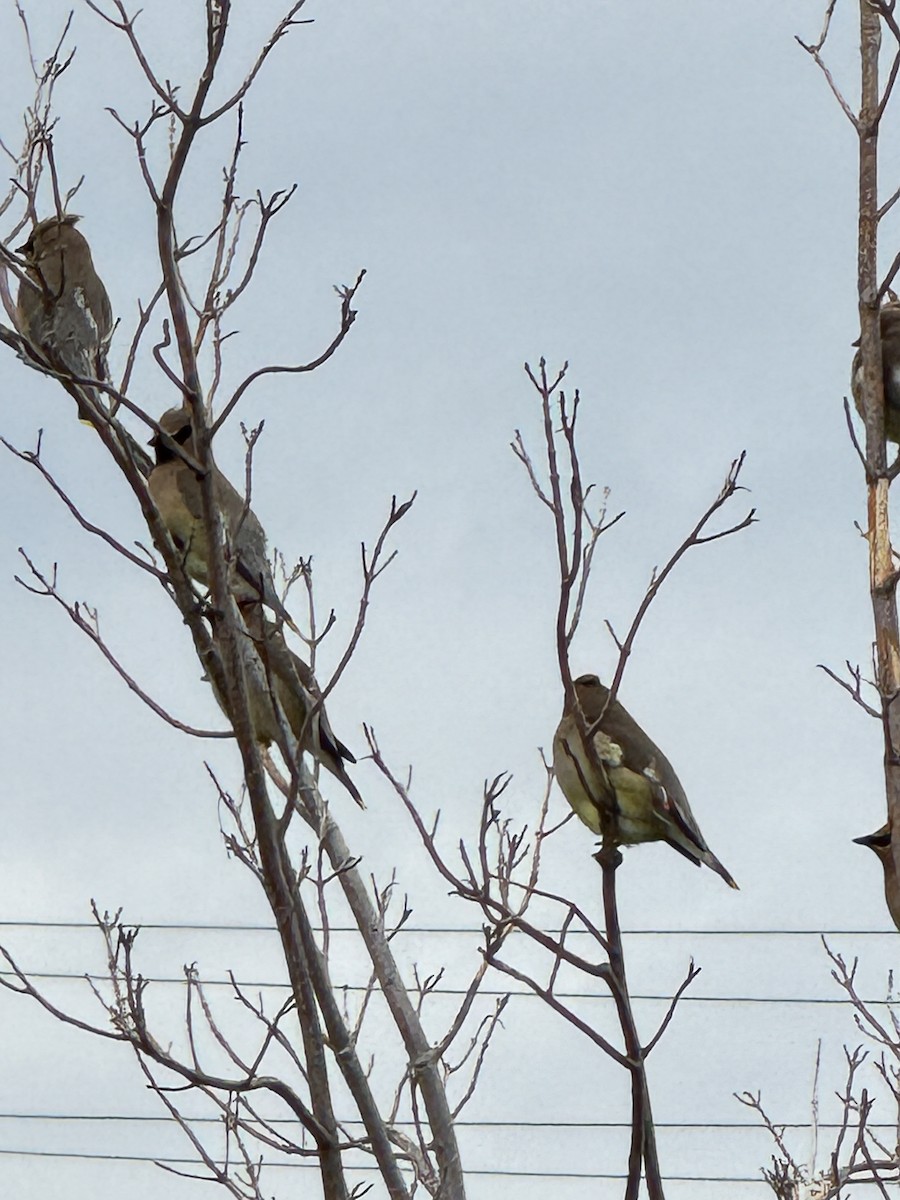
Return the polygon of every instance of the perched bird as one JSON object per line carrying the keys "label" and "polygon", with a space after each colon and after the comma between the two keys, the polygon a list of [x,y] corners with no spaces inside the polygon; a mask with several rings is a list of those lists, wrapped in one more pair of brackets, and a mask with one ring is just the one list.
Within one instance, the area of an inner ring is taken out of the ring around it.
{"label": "perched bird", "polygon": [[[715,871],[734,889],[739,885],[707,846],[689,806],[688,800],[671,764],[620,703],[615,701],[607,707],[600,727],[593,736],[593,743],[603,770],[599,773],[590,761],[573,712],[565,710],[553,740],[554,770],[563,792],[576,815],[597,835],[607,823],[616,843],[627,844],[663,840],[698,866],[703,862]],[[577,678],[573,684],[588,728],[601,717],[610,693],[595,674]]]}
{"label": "perched bird", "polygon": [[[273,622],[264,619],[247,624],[257,646],[264,672],[263,676],[247,674],[249,712],[256,741],[265,746],[278,741],[279,723],[270,693],[274,690],[288,726],[302,748],[339,780],[361,808],[366,808],[362,798],[346,770],[344,762],[356,763],[354,755],[334,734],[321,700],[321,693],[310,666],[289,649],[279,628]],[[212,685],[217,701],[227,716],[227,709],[217,688]]]}
{"label": "perched bird", "polygon": [[[21,281],[17,298],[17,325],[20,333],[43,352],[52,366],[61,366],[76,376],[107,380],[106,353],[113,330],[112,310],[107,292],[94,267],[88,242],[74,227],[80,217],[69,214],[61,218],[55,216],[36,223],[28,240],[19,250],[27,262],[26,273],[30,282]],[[86,419],[85,406],[79,405],[79,418]]]}
{"label": "perched bird", "polygon": [[[203,514],[201,484],[198,475],[158,433],[149,443],[155,448],[156,463],[148,478],[149,490],[174,543],[184,556],[184,568],[193,579],[208,587],[208,546]],[[239,606],[263,603],[296,631],[295,625],[277,594],[267,558],[265,533],[256,515],[245,506],[245,500],[218,469],[213,467],[214,491],[222,516],[232,558],[231,592]],[[192,458],[197,460],[190,409],[183,406],[168,411],[160,418],[159,427]]]}
{"label": "perched bird", "polygon": [[887,907],[895,926],[900,930],[900,884],[897,877],[891,843],[891,831],[890,824],[886,824],[872,834],[853,839],[855,843],[869,847],[874,851],[882,864],[884,875],[884,890]]}
{"label": "perched bird", "polygon": [[[885,407],[885,435],[887,440],[900,445],[900,302],[889,302],[882,307],[880,314],[880,329]],[[865,420],[862,393],[862,372],[861,353],[858,349],[852,364],[851,385],[854,401],[860,417]]]}

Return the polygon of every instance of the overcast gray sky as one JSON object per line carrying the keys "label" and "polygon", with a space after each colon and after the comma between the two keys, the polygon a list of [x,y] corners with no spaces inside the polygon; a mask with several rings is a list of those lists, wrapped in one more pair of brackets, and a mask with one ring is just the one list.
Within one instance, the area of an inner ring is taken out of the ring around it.
{"label": "overcast gray sky", "polygon": [[[875,858],[849,841],[883,821],[880,734],[815,666],[870,661],[863,479],[841,410],[855,335],[855,135],[794,36],[818,35],[821,0],[669,3],[381,0],[308,3],[302,15],[317,18],[279,45],[247,103],[242,191],[300,185],[276,224],[227,346],[225,392],[260,362],[306,360],[328,343],[338,314],[332,288],[367,268],[356,325],[338,355],[312,376],[267,378],[248,393],[238,418],[267,424],[255,456],[254,509],[287,557],[313,555],[319,607],[339,619],[322,652],[323,669],[337,661],[358,603],[360,540],[373,540],[394,495],[420,494],[393,541],[400,555],[380,582],[364,642],[329,706],[333,725],[361,756],[365,720],[398,770],[414,764],[414,795],[425,812],[441,807],[447,844],[473,837],[483,779],[511,770],[510,812],[531,821],[562,697],[555,666],[553,529],[507,445],[516,427],[539,454],[539,410],[522,362],[570,363],[569,383],[582,389],[582,468],[628,515],[603,541],[573,666],[608,674],[616,657],[602,621],[625,629],[654,566],[665,560],[715,494],[733,457],[747,450],[744,478],[759,524],[693,554],[674,574],[647,618],[619,695],[673,761],[708,841],[742,886],[736,893],[660,845],[628,851],[619,886],[627,929],[885,931],[834,936],[837,949],[862,956],[860,990],[879,997],[896,947]],[[180,737],[138,702],[58,608],[17,586],[20,545],[45,569],[58,562],[63,592],[98,607],[105,636],[143,686],[186,722],[222,727],[179,617],[160,590],[80,531],[35,472],[7,454],[0,462],[0,594],[6,615],[0,921],[86,921],[90,897],[137,923],[265,923],[263,898],[222,847],[204,757],[236,788],[237,751]],[[805,1121],[817,1039],[823,1036],[824,1091],[840,1084],[843,1040],[857,1041],[848,1010],[836,1005],[744,1003],[742,997],[838,998],[815,936],[637,936],[628,943],[635,992],[671,995],[693,953],[704,973],[682,1008],[650,1064],[656,1116],[662,1123],[744,1121],[732,1091],[759,1088],[780,1120]],[[129,142],[105,108],[133,121],[148,111],[146,88],[121,39],[78,3],[72,33],[79,52],[60,84],[55,149],[65,185],[86,176],[74,208],[125,329],[155,287],[155,221]],[[556,1122],[626,1119],[627,1108],[616,1073],[532,999],[510,1006],[469,1119]],[[25,1001],[0,991],[0,1113],[158,1114],[126,1051],[61,1028]],[[43,427],[43,458],[84,510],[127,542],[147,538],[134,500],[63,392],[3,353],[0,434],[27,449]],[[343,814],[352,848],[383,882],[395,864],[419,924],[473,927],[477,918],[430,876],[403,811],[370,762],[354,770],[370,810]],[[144,1163],[10,1157],[0,1167],[9,1196],[200,1197],[205,1189]],[[622,1169],[621,1138],[608,1132],[466,1129],[462,1140],[473,1170],[608,1172]],[[213,979],[232,966],[255,981],[280,978],[268,934],[143,933],[145,972],[172,977],[193,960]],[[188,1144],[161,1125],[23,1123],[2,1118],[0,1148],[187,1157]],[[755,1176],[771,1149],[757,1132],[661,1131],[664,1173]],[[204,46],[202,2],[153,0],[139,26],[159,75],[189,85]],[[103,968],[95,933],[12,927],[1,933],[24,967],[49,973]],[[31,90],[13,2],[2,0],[0,136],[14,146]],[[599,889],[588,830],[569,824],[548,860],[549,877],[596,909]],[[232,127],[200,149],[185,192],[180,229],[210,222]],[[464,980],[478,941],[465,935],[411,937],[405,956]],[[225,79],[235,81],[282,5],[236,7]],[[474,1175],[472,1198],[546,1197],[548,1180]],[[830,61],[851,96],[855,90],[853,12],[837,12]],[[48,0],[28,5],[38,58],[46,55],[69,5]],[[144,362],[133,396],[157,414],[176,401],[162,374]],[[216,444],[220,465],[239,478],[243,443],[234,420]],[[550,1184],[560,1198],[621,1194],[619,1186],[574,1179]],[[58,1001],[91,1009],[82,983],[47,983]],[[669,1197],[721,1197],[725,1185],[671,1184]],[[158,984],[159,1010],[177,1034],[177,990]],[[273,1172],[267,1191],[296,1195],[296,1176]],[[730,1185],[728,1196],[764,1197],[762,1184]],[[650,1001],[638,1009],[648,1027],[665,1006]]]}

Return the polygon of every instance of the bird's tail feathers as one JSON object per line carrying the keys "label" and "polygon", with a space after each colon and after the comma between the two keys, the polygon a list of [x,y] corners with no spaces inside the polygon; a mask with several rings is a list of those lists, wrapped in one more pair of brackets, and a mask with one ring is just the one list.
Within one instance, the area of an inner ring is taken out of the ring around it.
{"label": "bird's tail feathers", "polygon": [[662,800],[657,802],[665,817],[670,832],[666,840],[669,845],[678,850],[697,865],[705,864],[721,876],[730,887],[738,890],[738,885],[724,866],[709,849],[702,835],[694,822],[682,809],[681,805],[660,785]]}
{"label": "bird's tail feathers", "polygon": [[338,739],[332,734],[334,745],[335,753],[341,760],[356,764],[357,760],[354,754]]}
{"label": "bird's tail feathers", "polygon": [[265,602],[272,610],[288,627],[295,635],[304,640],[303,635],[283,603],[274,591],[267,588],[265,596]]}
{"label": "bird's tail feathers", "polygon": [[705,860],[702,852],[689,843],[688,844],[678,835],[671,833],[663,839],[669,846],[680,853],[694,865],[700,867]]}
{"label": "bird's tail feathers", "polygon": [[707,850],[703,856],[703,862],[723,878],[731,889],[739,890],[739,886],[724,866],[711,851]]}
{"label": "bird's tail feathers", "polygon": [[350,777],[344,768],[342,762],[338,760],[337,769],[333,768],[332,772],[335,776],[343,785],[360,808],[365,810],[366,806],[361,795]]}
{"label": "bird's tail feathers", "polygon": [[334,734],[319,702],[319,709],[312,717],[310,722],[312,726],[309,740],[314,746],[313,755],[334,777],[340,781],[361,809],[365,809],[366,805],[344,766],[345,760],[355,764],[356,758]]}
{"label": "bird's tail feathers", "polygon": [[697,847],[694,835],[689,839],[684,839],[679,826],[671,829],[665,840],[667,844],[680,853],[698,867],[704,864],[721,876],[731,888],[739,890],[739,886],[724,866],[712,852],[704,844],[703,848]]}

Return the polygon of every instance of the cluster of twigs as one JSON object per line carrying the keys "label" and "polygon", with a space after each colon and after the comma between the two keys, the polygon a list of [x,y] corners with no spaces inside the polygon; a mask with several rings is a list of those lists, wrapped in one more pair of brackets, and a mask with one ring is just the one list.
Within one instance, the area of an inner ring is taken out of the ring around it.
{"label": "cluster of twigs", "polygon": [[[785,1127],[773,1121],[764,1107],[760,1093],[743,1092],[735,1097],[757,1114],[776,1145],[770,1164],[761,1174],[778,1200],[839,1200],[852,1194],[848,1189],[854,1184],[874,1186],[881,1197],[889,1197],[888,1186],[900,1183],[900,1019],[894,995],[893,978],[889,976],[886,1005],[887,1023],[879,1016],[873,1003],[862,998],[856,988],[857,959],[850,963],[824,943],[832,968],[831,974],[852,1007],[856,1029],[875,1050],[875,1055],[861,1045],[844,1049],[846,1075],[843,1088],[834,1094],[839,1105],[838,1120],[826,1125],[821,1121],[818,1082],[821,1052],[819,1045],[810,1127],[812,1147],[806,1162],[789,1146]],[[864,1071],[869,1073],[875,1086],[863,1084]],[[822,1146],[826,1129],[831,1135],[827,1148]]]}

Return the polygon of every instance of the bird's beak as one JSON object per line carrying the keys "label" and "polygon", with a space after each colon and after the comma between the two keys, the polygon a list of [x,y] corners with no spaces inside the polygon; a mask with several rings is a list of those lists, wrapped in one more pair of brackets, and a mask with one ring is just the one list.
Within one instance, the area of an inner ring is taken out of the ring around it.
{"label": "bird's beak", "polygon": [[871,834],[852,839],[855,844],[859,844],[875,850],[889,846],[891,841],[891,836],[890,831],[882,828]]}

